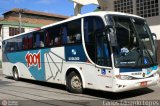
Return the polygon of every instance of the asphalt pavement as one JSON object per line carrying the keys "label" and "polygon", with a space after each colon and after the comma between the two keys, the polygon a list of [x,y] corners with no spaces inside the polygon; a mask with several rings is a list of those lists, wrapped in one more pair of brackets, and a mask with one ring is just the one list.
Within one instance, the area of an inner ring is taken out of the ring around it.
{"label": "asphalt pavement", "polygon": [[16,81],[11,77],[7,77],[3,75],[2,74],[2,70],[0,70],[0,106],[29,106],[134,106],[160,106],[160,84],[151,87],[130,91],[119,93],[114,93],[101,91],[91,90],[86,90],[84,94],[76,94],[70,93],[66,91],[66,87],[62,85],[55,84],[43,82],[21,79],[20,81]]}

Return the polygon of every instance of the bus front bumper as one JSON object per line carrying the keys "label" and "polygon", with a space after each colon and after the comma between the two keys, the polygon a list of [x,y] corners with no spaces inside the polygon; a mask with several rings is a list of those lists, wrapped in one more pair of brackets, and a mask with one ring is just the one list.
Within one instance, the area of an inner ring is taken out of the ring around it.
{"label": "bus front bumper", "polygon": [[129,80],[121,80],[116,78],[115,81],[114,86],[113,84],[114,88],[113,86],[113,92],[120,92],[132,90],[136,89],[143,88],[155,85],[159,83],[159,74],[155,74],[157,75],[154,75],[154,77],[151,77],[143,79]]}

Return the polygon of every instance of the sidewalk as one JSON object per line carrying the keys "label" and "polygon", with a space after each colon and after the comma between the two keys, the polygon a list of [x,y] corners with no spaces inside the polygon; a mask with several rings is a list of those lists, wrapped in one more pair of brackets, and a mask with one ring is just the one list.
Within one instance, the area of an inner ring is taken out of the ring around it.
{"label": "sidewalk", "polygon": [[3,75],[2,70],[0,67],[0,76]]}

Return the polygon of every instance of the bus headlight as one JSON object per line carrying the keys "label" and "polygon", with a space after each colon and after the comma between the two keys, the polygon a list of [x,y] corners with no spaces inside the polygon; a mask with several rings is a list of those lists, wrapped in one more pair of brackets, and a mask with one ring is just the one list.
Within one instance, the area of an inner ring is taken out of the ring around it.
{"label": "bus headlight", "polygon": [[122,80],[132,80],[134,78],[132,76],[124,75],[116,75],[115,77]]}

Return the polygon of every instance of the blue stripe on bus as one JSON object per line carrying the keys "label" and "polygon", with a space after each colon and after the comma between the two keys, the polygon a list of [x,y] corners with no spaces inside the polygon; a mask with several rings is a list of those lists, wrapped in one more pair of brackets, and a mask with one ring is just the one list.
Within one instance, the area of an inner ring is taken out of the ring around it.
{"label": "blue stripe on bus", "polygon": [[120,68],[120,73],[129,72],[139,72],[143,70],[141,69],[137,69],[125,68]]}
{"label": "blue stripe on bus", "polygon": [[[41,63],[41,67],[38,71],[38,66],[34,67],[35,66],[32,66],[29,68],[28,69],[32,76],[35,80],[45,81],[46,80],[45,75],[45,71],[44,58],[44,54],[49,52],[51,50],[49,49],[43,49],[39,50],[33,50],[21,52],[7,53],[8,61],[14,64],[22,62],[20,63],[23,63],[27,68],[28,62],[27,64],[26,59],[25,57],[28,52],[32,54],[37,53],[40,51]],[[19,70],[22,71],[23,73],[23,70]]]}
{"label": "blue stripe on bus", "polygon": [[85,62],[87,61],[87,57],[86,56],[82,45],[78,45],[74,46],[65,46],[65,60],[68,61],[72,61]]}
{"label": "blue stripe on bus", "polygon": [[[120,73],[127,72],[138,72],[142,71],[142,68],[140,69],[141,68],[137,69],[125,68],[120,68]],[[152,66],[154,67],[147,68],[145,69],[157,70],[158,68],[158,66]]]}
{"label": "blue stripe on bus", "polygon": [[[45,76],[45,72],[44,55],[45,53],[49,53],[50,51],[50,49],[39,49],[35,50],[24,51],[18,52],[8,53],[6,54],[7,60],[5,60],[14,64],[19,63],[20,63],[24,64],[32,76],[35,80],[45,81],[46,80]],[[75,45],[77,46],[67,45],[69,46],[64,46],[65,52],[65,60],[67,61],[82,62],[86,62],[87,60],[87,58],[84,52],[83,47],[82,45]],[[33,54],[37,54],[40,50],[41,63],[41,67],[42,68],[38,69],[38,66],[34,66],[28,67],[28,63],[26,61],[26,56],[28,53]],[[19,71],[24,71],[22,70],[21,70]]]}
{"label": "blue stripe on bus", "polygon": [[154,66],[150,68],[153,70],[157,70],[158,68],[158,66]]}

